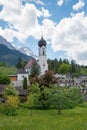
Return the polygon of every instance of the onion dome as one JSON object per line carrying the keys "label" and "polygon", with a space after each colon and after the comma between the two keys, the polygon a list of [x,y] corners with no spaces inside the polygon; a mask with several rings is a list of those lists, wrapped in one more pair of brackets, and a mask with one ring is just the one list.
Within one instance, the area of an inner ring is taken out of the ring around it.
{"label": "onion dome", "polygon": [[46,42],[43,38],[42,36],[40,40],[38,43],[38,45],[39,47],[46,46]]}

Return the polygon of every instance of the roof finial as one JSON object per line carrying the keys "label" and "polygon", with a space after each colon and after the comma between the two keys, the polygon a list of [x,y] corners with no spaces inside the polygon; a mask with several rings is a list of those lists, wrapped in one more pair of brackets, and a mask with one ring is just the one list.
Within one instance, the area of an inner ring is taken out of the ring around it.
{"label": "roof finial", "polygon": [[41,31],[41,39],[43,39],[43,31]]}

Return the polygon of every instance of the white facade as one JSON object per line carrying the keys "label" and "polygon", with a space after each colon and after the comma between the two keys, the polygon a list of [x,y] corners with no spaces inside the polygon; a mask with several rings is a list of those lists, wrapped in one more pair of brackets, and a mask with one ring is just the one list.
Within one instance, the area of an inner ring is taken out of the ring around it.
{"label": "white facade", "polygon": [[26,76],[27,80],[28,82],[28,74],[17,74],[17,81],[23,81]]}

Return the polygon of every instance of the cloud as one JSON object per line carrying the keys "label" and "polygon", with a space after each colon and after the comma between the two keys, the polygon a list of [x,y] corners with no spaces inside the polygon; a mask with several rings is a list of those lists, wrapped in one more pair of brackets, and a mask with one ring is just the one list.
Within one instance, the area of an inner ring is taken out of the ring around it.
{"label": "cloud", "polygon": [[84,0],[79,0],[78,3],[77,2],[74,6],[73,4],[73,10],[77,11],[81,9],[85,6],[85,4]]}
{"label": "cloud", "polygon": [[[38,18],[41,17],[46,18],[50,17],[50,14],[48,10],[42,7],[41,9],[37,9],[37,8],[34,4],[26,3],[24,6],[21,2],[21,0],[9,0],[9,4],[8,1],[4,0],[0,0],[0,4],[3,5],[3,9],[0,14],[0,19],[3,20],[8,23],[9,27],[8,29],[4,29],[1,28],[1,31],[4,37],[8,40],[12,39],[12,36],[13,36],[14,39],[15,35],[17,39],[22,42],[29,36],[34,36],[35,33],[38,29],[41,30],[40,27],[40,23],[39,25]],[[11,36],[10,33],[11,31],[13,35]],[[9,33],[7,35],[7,30],[8,30]],[[39,33],[41,33],[40,30]]]}
{"label": "cloud", "polygon": [[75,61],[79,61],[80,64],[82,64],[86,63],[87,65],[87,61],[86,59],[84,60],[79,58],[79,55],[85,53],[83,52],[87,52],[87,45],[86,47],[87,39],[87,25],[86,27],[87,19],[87,15],[86,17],[84,12],[81,13],[78,13],[76,14],[72,17],[65,18],[60,21],[61,22],[57,24],[54,32],[52,38],[52,49],[53,47],[54,51],[58,51],[62,50],[67,52],[66,53],[68,57],[77,60]]}
{"label": "cloud", "polygon": [[58,0],[57,2],[58,6],[62,6],[64,1],[65,0]]}
{"label": "cloud", "polygon": [[47,10],[43,7],[42,6],[42,11],[44,18],[48,17],[52,16],[51,15],[48,10]]}
{"label": "cloud", "polygon": [[[87,64],[87,59],[86,61],[87,53],[87,45],[86,47],[87,39],[87,17],[84,12],[74,14],[70,17],[64,18],[58,23],[56,23],[52,20],[50,18],[50,12],[46,9],[42,7],[38,9],[37,8],[34,4],[28,3],[27,2],[24,6],[21,1],[22,0],[9,0],[9,4],[7,0],[0,0],[0,4],[3,5],[3,8],[0,13],[0,19],[3,20],[8,23],[8,27],[3,29],[4,28],[0,27],[0,32],[4,38],[5,38],[9,41],[12,41],[14,37],[18,39],[21,42],[23,42],[30,36],[34,37],[36,39],[40,39],[40,38],[43,33],[43,37],[48,41],[49,40],[52,47],[54,51],[62,51],[66,52],[66,56],[69,58],[75,59],[78,63],[78,60],[80,64]],[[43,20],[39,22],[39,18]]]}

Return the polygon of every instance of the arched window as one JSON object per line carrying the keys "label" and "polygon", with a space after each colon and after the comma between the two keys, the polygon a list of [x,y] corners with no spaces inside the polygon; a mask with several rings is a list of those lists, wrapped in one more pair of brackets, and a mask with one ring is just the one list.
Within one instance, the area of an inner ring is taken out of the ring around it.
{"label": "arched window", "polygon": [[43,55],[45,55],[44,50],[43,51]]}

